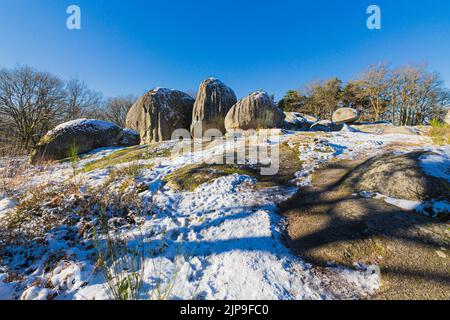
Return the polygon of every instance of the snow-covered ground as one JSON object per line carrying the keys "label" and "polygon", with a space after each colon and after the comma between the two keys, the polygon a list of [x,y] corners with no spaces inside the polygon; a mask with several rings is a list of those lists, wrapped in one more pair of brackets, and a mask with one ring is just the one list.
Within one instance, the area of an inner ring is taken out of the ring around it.
{"label": "snow-covered ground", "polygon": [[[376,266],[357,265],[353,270],[335,266],[324,269],[315,268],[290,252],[283,244],[282,238],[285,222],[277,213],[277,204],[287,199],[297,190],[293,187],[280,187],[261,190],[255,188],[256,181],[249,176],[234,174],[220,178],[202,185],[192,192],[177,192],[164,185],[163,179],[176,169],[211,158],[220,150],[239,147],[241,141],[234,141],[197,152],[166,158],[141,161],[155,165],[150,169],[144,170],[138,180],[148,186],[148,190],[140,194],[140,198],[147,208],[152,208],[153,215],[142,217],[144,223],[120,230],[120,238],[131,247],[143,245],[145,252],[141,271],[143,282],[140,298],[159,298],[158,293],[163,287],[166,299],[357,299],[373,294],[380,286],[382,276]],[[41,257],[30,263],[25,263],[29,253],[22,248],[8,248],[13,254],[0,265],[0,299],[108,299],[104,277],[93,259],[97,252],[90,241],[79,237],[76,226],[64,225],[48,233],[44,242],[28,245],[26,250],[35,250],[33,256]],[[310,176],[319,165],[337,158],[354,158],[364,154],[374,155],[392,143],[415,140],[422,143],[427,138],[397,135],[374,135],[345,130],[344,132],[328,134],[313,145],[299,146],[300,156],[304,163],[304,170],[295,175],[299,186],[311,183]],[[29,182],[35,186],[52,181],[57,184],[70,178],[72,170],[69,164],[59,164],[50,168],[30,169]],[[449,148],[440,148],[441,158],[423,158],[424,170],[431,173],[446,172],[434,166],[441,164],[448,170]],[[81,174],[83,183],[90,187],[99,187],[107,179],[112,167]],[[15,209],[16,198],[0,194],[0,218]],[[79,164],[84,165],[112,153],[116,149],[102,149],[85,156]],[[296,134],[291,132],[265,142],[269,144],[280,143]],[[12,268],[19,268],[22,264],[27,266],[22,276],[11,277]],[[53,261],[52,268],[48,268],[49,260]]]}

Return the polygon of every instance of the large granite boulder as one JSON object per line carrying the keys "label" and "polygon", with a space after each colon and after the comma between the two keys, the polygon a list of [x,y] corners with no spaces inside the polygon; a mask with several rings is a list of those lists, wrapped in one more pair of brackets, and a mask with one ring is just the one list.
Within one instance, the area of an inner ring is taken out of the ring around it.
{"label": "large granite boulder", "polygon": [[243,130],[262,129],[281,128],[284,123],[285,115],[283,111],[277,107],[272,98],[265,91],[257,91],[236,103],[229,111],[225,119],[225,127],[228,132]]}
{"label": "large granite boulder", "polygon": [[171,140],[173,132],[178,129],[185,129],[189,130],[191,123],[194,102],[194,99],[187,94],[181,91],[163,88],[157,88],[150,91],[140,98],[131,108],[128,113],[126,123],[128,128],[135,130],[141,134],[141,143],[150,143]]}
{"label": "large granite boulder", "polygon": [[114,124],[104,121],[89,119],[78,119],[60,125],[46,134],[34,149],[31,158],[31,162],[34,163],[38,161],[48,161],[64,159],[70,156],[72,151],[81,154],[88,152],[94,149],[108,146],[119,145],[119,141],[122,135],[122,129]]}
{"label": "large granite boulder", "polygon": [[337,110],[336,110],[333,115],[332,117],[332,121],[338,124],[343,124],[343,123],[347,124],[352,123],[358,120],[360,116],[358,111],[352,108],[341,108]]}
{"label": "large granite boulder", "polygon": [[236,95],[233,90],[217,79],[211,78],[202,82],[200,85],[196,101],[195,102],[193,110],[191,130],[192,136],[202,136],[203,133],[210,129],[215,129],[219,130],[224,134],[226,133],[224,121],[228,112],[237,101]]}

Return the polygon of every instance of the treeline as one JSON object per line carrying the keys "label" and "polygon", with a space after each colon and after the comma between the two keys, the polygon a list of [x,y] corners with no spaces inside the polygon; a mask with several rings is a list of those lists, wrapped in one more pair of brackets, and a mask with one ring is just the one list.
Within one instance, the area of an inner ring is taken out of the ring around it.
{"label": "treeline", "polygon": [[92,90],[82,81],[75,79],[66,81],[50,73],[39,71],[27,66],[18,66],[12,69],[0,68],[0,145],[4,147],[12,145],[21,150],[28,151],[36,145],[45,133],[61,123],[80,118],[93,118],[106,120],[115,123],[121,127],[125,126],[126,115],[129,109],[135,101],[135,97],[131,96],[117,97],[105,99],[101,94]]}
{"label": "treeline", "polygon": [[344,83],[339,78],[334,78],[324,81],[310,83],[300,90],[290,90],[279,103],[279,107],[286,111],[297,112],[312,115],[320,119],[331,119],[333,113],[337,108],[348,107],[359,110],[363,121],[388,121],[398,126],[428,125],[432,120],[443,120],[450,104],[450,91],[445,86],[440,74],[429,72],[422,66],[404,66],[397,68],[390,68],[386,63],[369,67],[358,79]]}

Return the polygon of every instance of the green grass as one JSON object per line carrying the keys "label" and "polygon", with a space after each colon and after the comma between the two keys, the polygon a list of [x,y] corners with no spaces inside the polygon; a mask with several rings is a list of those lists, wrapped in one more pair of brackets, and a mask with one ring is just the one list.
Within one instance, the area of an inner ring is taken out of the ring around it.
{"label": "green grass", "polygon": [[159,149],[158,150],[158,146],[137,146],[117,151],[117,152],[96,161],[90,163],[85,166],[82,171],[86,173],[99,169],[103,169],[112,166],[120,164],[127,163],[140,160],[147,160],[160,157],[167,157],[171,155],[171,148]]}
{"label": "green grass", "polygon": [[446,145],[450,144],[450,125],[444,123],[437,120],[432,120],[430,126],[431,124],[431,128],[428,134],[435,144],[440,145]]}
{"label": "green grass", "polygon": [[259,170],[242,166],[228,165],[208,165],[203,163],[201,164],[190,165],[179,169],[167,176],[164,180],[171,187],[180,191],[193,191],[198,187],[203,184],[225,176],[231,175],[233,174],[246,175],[257,178],[259,177]]}

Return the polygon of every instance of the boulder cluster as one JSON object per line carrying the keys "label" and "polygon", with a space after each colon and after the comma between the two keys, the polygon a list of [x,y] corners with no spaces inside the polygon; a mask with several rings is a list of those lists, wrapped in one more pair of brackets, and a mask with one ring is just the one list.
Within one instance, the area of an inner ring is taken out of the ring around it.
{"label": "boulder cluster", "polygon": [[276,128],[283,127],[285,115],[277,106],[271,97],[265,91],[257,91],[238,101],[233,90],[218,79],[210,78],[201,83],[195,100],[180,91],[161,89],[152,90],[137,101],[130,110],[127,117],[127,127],[140,132],[142,143],[149,143],[170,140],[172,132],[177,129],[189,129],[193,138],[202,138],[207,131],[212,129],[217,130],[224,134],[228,132]]}
{"label": "boulder cluster", "polygon": [[126,122],[127,129],[123,129],[113,124],[104,121],[81,119],[62,124],[47,134],[33,152],[32,161],[42,160],[56,160],[68,157],[75,146],[80,154],[97,148],[116,145],[121,146],[128,146],[172,140],[174,131],[181,129],[189,130],[193,138],[201,138],[210,130],[215,130],[214,135],[219,131],[223,134],[244,131],[278,128],[297,129],[319,131],[337,131],[342,129],[345,124],[352,123],[358,120],[359,115],[356,110],[348,108],[339,109],[333,114],[332,121],[328,120],[320,121],[313,117],[296,113],[284,113],[276,104],[272,97],[263,91],[257,91],[238,101],[236,95],[232,89],[216,78],[209,78],[200,84],[196,99],[181,91],[163,88],[158,88],[151,90],[138,99],[128,112]]}

